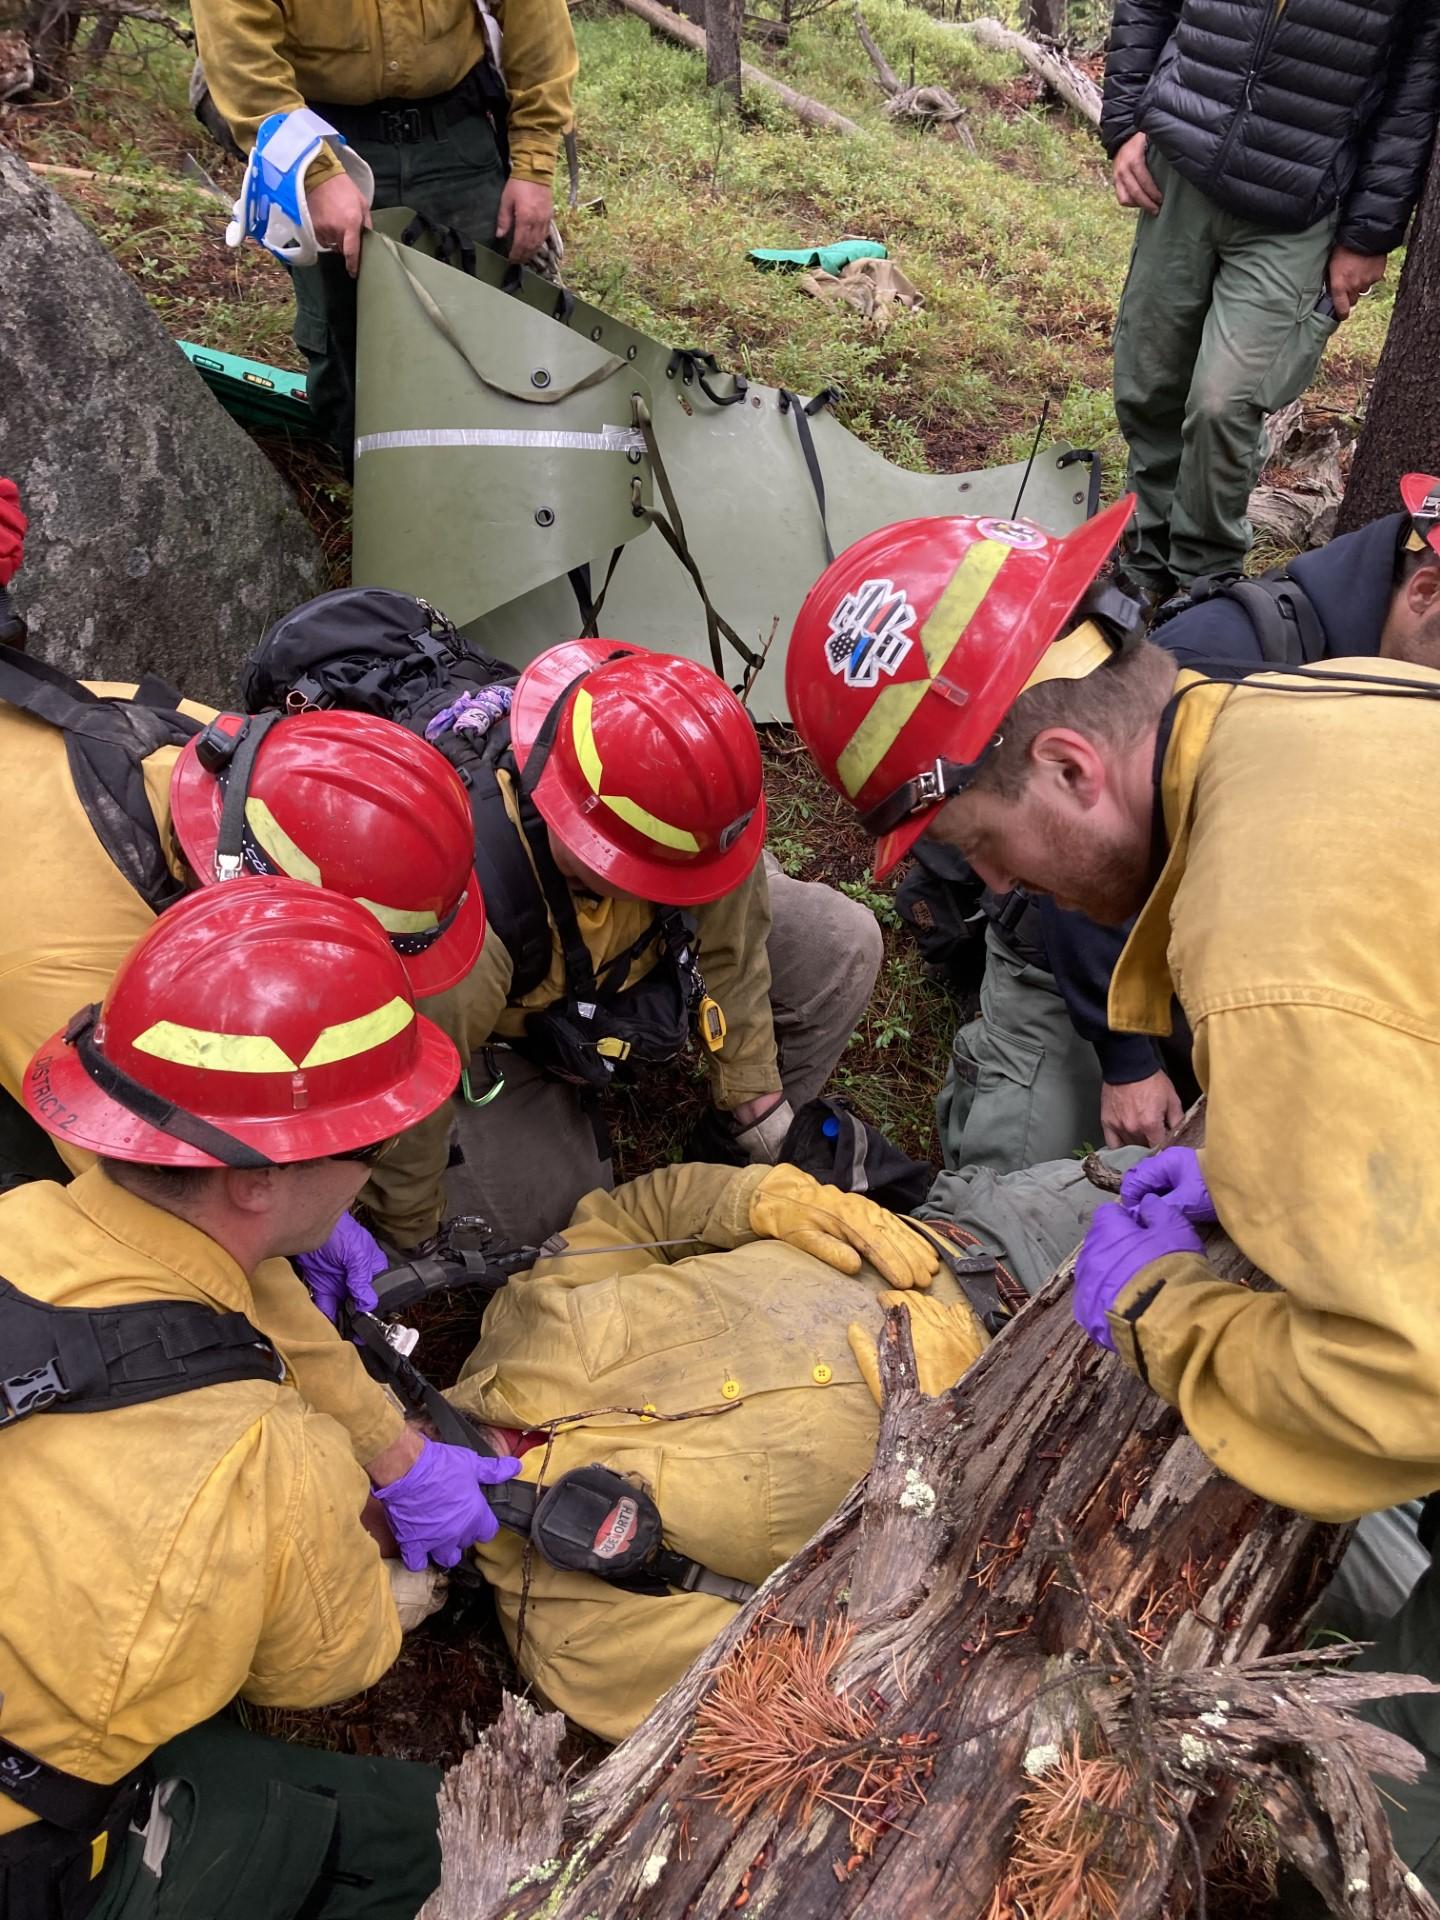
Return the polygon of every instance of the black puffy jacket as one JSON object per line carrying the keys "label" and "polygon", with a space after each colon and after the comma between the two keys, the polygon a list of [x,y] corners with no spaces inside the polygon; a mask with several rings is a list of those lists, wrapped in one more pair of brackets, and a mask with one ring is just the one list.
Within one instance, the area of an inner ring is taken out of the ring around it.
{"label": "black puffy jacket", "polygon": [[1137,130],[1146,132],[1177,171],[1227,210],[1279,229],[1300,231],[1339,206],[1338,242],[1363,253],[1387,253],[1400,242],[1421,187],[1440,108],[1440,0],[1115,0],[1100,131],[1110,154]]}

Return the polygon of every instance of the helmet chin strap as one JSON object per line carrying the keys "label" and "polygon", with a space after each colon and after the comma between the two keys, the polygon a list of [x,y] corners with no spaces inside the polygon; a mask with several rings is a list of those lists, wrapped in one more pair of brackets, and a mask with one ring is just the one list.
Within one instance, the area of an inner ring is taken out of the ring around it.
{"label": "helmet chin strap", "polygon": [[932,767],[913,777],[858,817],[861,828],[877,840],[892,831],[913,814],[935,806],[967,790],[1004,739],[998,734],[991,739],[978,757],[969,763],[937,758]]}

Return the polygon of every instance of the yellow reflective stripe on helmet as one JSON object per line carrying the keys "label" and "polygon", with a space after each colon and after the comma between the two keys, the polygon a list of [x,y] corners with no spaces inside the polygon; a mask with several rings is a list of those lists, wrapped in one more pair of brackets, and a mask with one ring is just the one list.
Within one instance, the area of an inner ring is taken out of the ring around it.
{"label": "yellow reflective stripe on helmet", "polygon": [[302,1069],[331,1064],[354,1057],[382,1044],[404,1030],[415,1018],[415,1008],[401,995],[397,995],[374,1012],[325,1028],[300,1063]]}
{"label": "yellow reflective stripe on helmet", "polygon": [[301,850],[277,820],[263,799],[248,795],[245,804],[245,820],[256,842],[280,871],[289,877],[318,886],[323,884],[319,866]]}
{"label": "yellow reflective stripe on helmet", "polygon": [[433,911],[425,909],[410,910],[387,907],[363,897],[357,897],[357,904],[369,911],[386,931],[393,935],[419,934],[433,930],[439,926],[439,918]]}
{"label": "yellow reflective stripe on helmet", "polygon": [[591,694],[583,687],[576,692],[572,708],[572,735],[578,763],[591,791],[619,818],[655,842],[680,852],[698,854],[701,845],[692,833],[663,821],[626,796],[606,794],[602,789],[604,770],[593,732],[593,703]]}
{"label": "yellow reflective stripe on helmet", "polygon": [[1084,678],[1111,659],[1116,651],[1095,621],[1086,620],[1047,648],[1021,691],[1054,680]]}
{"label": "yellow reflective stripe on helmet", "polygon": [[846,792],[855,797],[885,757],[955,649],[1012,549],[1002,542],[979,539],[968,548],[925,622],[920,638],[930,678],[926,683],[909,682],[885,688],[878,694],[838,758],[837,770]]}
{"label": "yellow reflective stripe on helmet", "polygon": [[415,1009],[404,996],[398,995],[374,1011],[324,1028],[300,1063],[294,1062],[270,1035],[223,1034],[164,1020],[155,1023],[134,1041],[136,1049],[174,1064],[202,1070],[252,1074],[296,1071],[340,1062],[375,1048],[404,1030],[415,1018]]}
{"label": "yellow reflective stripe on helmet", "polygon": [[163,1019],[150,1027],[133,1042],[137,1050],[177,1065],[203,1070],[242,1073],[295,1072],[296,1065],[272,1037],[265,1035],[228,1034],[189,1027]]}

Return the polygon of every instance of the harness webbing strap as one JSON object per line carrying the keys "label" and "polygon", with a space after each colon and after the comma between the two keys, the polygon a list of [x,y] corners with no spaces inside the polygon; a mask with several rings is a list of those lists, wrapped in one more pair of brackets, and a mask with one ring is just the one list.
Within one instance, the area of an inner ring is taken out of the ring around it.
{"label": "harness webbing strap", "polygon": [[221,880],[239,877],[243,869],[246,838],[246,807],[254,766],[260,749],[271,728],[285,716],[279,712],[272,711],[246,718],[234,740],[227,764],[217,772],[223,788],[222,811],[214,858],[216,874]]}
{"label": "harness webbing strap", "polygon": [[823,544],[828,562],[833,563],[836,557],[829,532],[824,481],[810,425],[810,417],[829,403],[832,397],[832,388],[823,388],[807,405],[795,394],[784,388],[779,389],[779,406],[782,414],[789,414],[794,420],[801,449],[815,494],[819,512]]}

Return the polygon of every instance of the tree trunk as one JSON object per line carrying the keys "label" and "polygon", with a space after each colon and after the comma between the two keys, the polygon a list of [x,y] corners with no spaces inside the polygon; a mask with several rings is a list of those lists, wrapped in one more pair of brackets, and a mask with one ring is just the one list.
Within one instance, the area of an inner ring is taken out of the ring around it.
{"label": "tree trunk", "polygon": [[[771,93],[802,121],[813,126],[846,135],[857,135],[861,130],[857,124],[823,103],[800,93],[749,63],[741,61],[740,70],[745,86],[762,88]],[[643,20],[655,30],[693,50],[707,53],[707,37],[704,31],[682,18],[658,0],[620,0],[620,4]]]}
{"label": "tree trunk", "polygon": [[1398,480],[1407,471],[1435,472],[1440,441],[1440,390],[1434,378],[1436,330],[1440,327],[1440,145],[1437,141],[1412,232],[1387,337],[1368,402],[1365,417],[1336,530],[1344,534],[1398,509]]}
{"label": "tree trunk", "polygon": [[[1408,1890],[1389,1846],[1369,1845],[1383,1816],[1363,1768],[1379,1765],[1379,1735],[1330,1711],[1373,1682],[1371,1675],[1305,1681],[1260,1657],[1286,1642],[1330,1572],[1344,1535],[1268,1505],[1213,1470],[1168,1407],[1074,1326],[1068,1264],[955,1389],[935,1400],[917,1394],[906,1316],[890,1313],[880,1355],[886,1395],[874,1468],[828,1525],[770,1581],[640,1728],[571,1794],[560,1856],[551,1829],[511,1848],[532,1870],[494,1907],[464,1920],[716,1919],[738,1908],[800,1920],[859,1915],[943,1914],[946,1920],[1015,1920],[1023,1911],[1175,1920],[1188,1909],[1213,1793],[1244,1777],[1263,1790],[1281,1765],[1290,1796],[1278,1825],[1283,1845],[1342,1896],[1342,1915],[1434,1916],[1429,1900]],[[1105,1796],[1090,1890],[1108,1885],[1116,1903],[1090,1905],[1084,1888],[1041,1908],[1039,1808],[1076,1783],[1088,1806]],[[1209,1254],[1220,1272],[1254,1277],[1233,1246],[1216,1233]],[[1325,1785],[1312,1791],[1303,1763],[1313,1732]],[[1226,1757],[1243,1721],[1247,1760]]]}
{"label": "tree trunk", "polygon": [[706,86],[727,91],[738,108],[741,102],[741,62],[740,45],[743,22],[743,0],[705,0]]}
{"label": "tree trunk", "polygon": [[1023,0],[1021,25],[1027,32],[1057,41],[1063,40],[1066,30],[1067,0]]}

